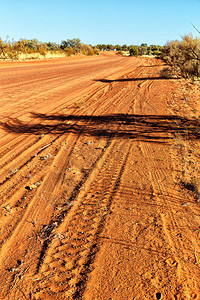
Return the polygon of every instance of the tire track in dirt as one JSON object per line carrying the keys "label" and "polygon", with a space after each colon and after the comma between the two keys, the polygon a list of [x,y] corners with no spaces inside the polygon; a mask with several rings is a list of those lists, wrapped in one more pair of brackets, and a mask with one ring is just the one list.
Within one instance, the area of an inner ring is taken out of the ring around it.
{"label": "tire track in dirt", "polygon": [[[48,147],[52,146],[56,141],[59,137],[57,137],[50,143],[44,146],[33,156],[24,164],[18,169],[17,173],[17,179],[13,180],[12,176],[8,178],[10,180],[7,184],[7,186],[3,185],[3,190],[7,191],[6,196],[8,203],[4,202],[4,208],[9,207],[15,208],[15,213],[18,214],[16,207],[22,204],[21,202],[26,199],[25,203],[29,203],[29,207],[35,204],[34,198],[40,199],[44,198],[44,195],[49,198],[53,193],[52,189],[54,185],[52,180],[56,178],[52,178],[53,174],[57,173],[54,167],[52,171],[52,165],[58,164],[59,157],[63,156],[63,151],[60,153],[54,153],[54,155],[47,154],[46,156],[42,156],[38,157],[44,150],[48,150]],[[49,160],[51,164],[48,168],[48,175],[44,177],[44,168],[46,167],[42,158],[46,158],[54,158]],[[23,173],[29,173],[31,170],[27,170],[27,167],[31,162],[33,166],[37,165],[37,170],[34,175],[32,171],[31,174],[31,178]],[[5,228],[10,221],[7,217],[7,214],[5,214],[5,220],[0,219]],[[17,218],[19,222],[23,215],[26,211],[26,204],[24,207],[25,209],[23,213],[21,210],[20,219]],[[15,218],[14,210],[10,210],[13,212],[9,215],[13,218]],[[15,190],[16,181],[20,181],[20,185],[16,185],[17,191]],[[33,222],[34,216],[31,216],[29,223]],[[74,136],[70,138],[75,142],[76,140]],[[71,149],[70,148],[69,155],[65,150],[65,156],[67,153],[69,158]],[[58,176],[62,176],[62,168],[61,170]],[[9,235],[11,235],[16,226],[12,230]],[[42,194],[39,192],[42,188]],[[68,143],[71,139],[67,139]],[[5,235],[3,238],[5,243]],[[49,187],[49,180],[51,184]],[[66,137],[64,140],[66,143]],[[31,180],[32,184],[29,184]],[[15,173],[12,175],[15,176]],[[29,202],[28,200],[32,200]],[[55,156],[55,158],[52,157]]]}
{"label": "tire track in dirt", "polygon": [[[9,172],[6,178],[2,181],[1,185],[11,178],[15,173],[19,171],[41,153],[45,149],[50,146],[56,141],[62,139],[64,143],[65,138],[60,134],[52,140],[50,137],[50,140],[47,133],[43,138],[42,134],[37,140],[33,142],[33,137],[26,138],[25,140],[20,138],[16,138],[17,142],[14,146],[12,141],[12,149],[10,145],[7,148],[7,154],[4,152],[2,155],[1,173],[5,176],[5,166]],[[103,97],[107,90],[107,87],[100,87],[94,92],[90,96],[86,95],[85,101],[86,103],[86,107],[83,111],[83,109],[69,110],[71,108],[66,108],[68,114],[80,113],[84,114],[84,110],[87,115],[88,111],[88,107],[94,112],[100,104],[96,101],[92,100],[95,99]],[[25,147],[22,149],[20,149],[20,152],[16,153],[16,150],[13,148],[18,146],[18,145],[23,142],[25,143]],[[30,158],[22,164],[23,157],[27,157],[28,155]],[[69,125],[69,129],[73,127],[78,122],[72,122],[74,123]],[[15,127],[15,123],[12,124],[12,118],[11,120],[11,126]],[[56,116],[56,111],[53,111],[54,115]],[[23,122],[21,126],[23,127]],[[28,143],[30,139],[30,144]],[[60,145],[62,142],[60,140]],[[38,147],[39,149],[37,153]],[[58,116],[59,119],[59,113]],[[62,120],[62,115],[61,117]]]}
{"label": "tire track in dirt", "polygon": [[[35,220],[39,219],[35,216],[32,216],[32,222],[31,220],[27,221],[31,224],[34,224],[34,220]],[[79,183],[78,187],[75,188],[75,192],[79,190],[81,186]],[[71,198],[72,198],[69,202],[73,199],[74,195],[74,193]],[[48,199],[52,198],[51,197],[51,195],[49,195]],[[17,239],[15,240],[20,240],[18,239],[14,238],[14,240]],[[44,184],[45,186],[47,185],[45,184]],[[61,157],[63,156],[62,154]],[[41,188],[42,190],[42,185]],[[41,207],[41,202],[40,205]],[[41,220],[40,218],[39,220]],[[30,205],[29,206],[30,208]]]}
{"label": "tire track in dirt", "polygon": [[[21,68],[19,64],[18,68],[18,72],[14,73],[15,75],[14,79],[18,82],[18,87],[13,85],[13,81],[10,85],[3,85],[3,78],[2,81],[3,89],[2,100],[7,95],[13,98],[13,100],[3,102],[1,115],[5,114],[4,110],[6,109],[10,116],[10,106],[12,103],[12,110],[15,104],[14,114],[13,116],[18,117],[20,111],[23,116],[26,104],[29,111],[33,107],[38,107],[44,109],[43,96],[47,106],[47,104],[51,104],[51,99],[56,99],[60,106],[67,94],[68,96],[73,93],[77,96],[77,93],[83,94],[83,90],[91,86],[91,81],[88,85],[88,79],[85,74],[89,73],[90,78],[97,75],[105,74],[106,70],[111,74],[120,73],[122,69],[121,64],[125,65],[129,66],[128,60],[125,64],[124,63],[126,59],[113,57],[112,64],[113,70],[111,73],[109,65],[105,62],[107,58],[99,58],[96,62],[97,65],[93,64],[91,59],[89,64],[92,68],[80,69],[79,65],[74,62],[70,62],[64,61],[58,65],[58,69],[54,69],[56,74],[52,75],[51,69],[45,72],[47,65],[44,64],[38,74],[38,67],[37,65],[26,74],[21,78],[19,74]],[[31,84],[27,81],[30,75],[34,78]],[[44,82],[37,84],[41,77],[43,78]],[[88,63],[83,61],[82,64],[86,67]],[[10,73],[8,76],[8,82],[13,80],[10,79]],[[23,91],[21,86],[25,81]],[[5,69],[2,66],[1,70],[3,73]],[[17,96],[18,102],[14,101]],[[62,81],[58,79],[63,78]],[[64,75],[61,73],[64,72]]]}
{"label": "tire track in dirt", "polygon": [[[187,211],[179,213],[180,219],[177,214],[177,211],[182,210],[181,206],[184,202],[184,196],[180,192],[180,188],[173,183],[173,178],[169,176],[170,170],[166,170],[166,162],[164,167],[165,171],[163,172],[160,166],[160,162],[156,159],[160,156],[156,151],[152,151],[152,148],[148,145],[143,145],[142,148],[150,177],[150,179],[155,194],[157,194],[156,201],[161,208],[160,212],[163,228],[167,241],[172,252],[171,257],[166,260],[167,264],[176,267],[177,276],[179,281],[184,283],[184,289],[180,282],[179,290],[174,292],[175,297],[185,296],[190,298],[192,294],[197,295],[200,293],[200,286],[197,286],[198,279],[200,275],[199,263],[198,259],[200,252],[200,245],[197,243],[198,237],[196,230],[200,225],[200,222],[197,222],[196,217]],[[175,207],[173,201],[175,195],[181,199],[182,199],[177,207]],[[168,156],[167,149],[162,149],[162,158],[165,161]],[[191,263],[193,266],[193,274],[191,274]],[[190,224],[193,224],[192,228]]]}
{"label": "tire track in dirt", "polygon": [[[15,241],[15,239],[19,245],[21,237],[19,236],[18,232],[20,232],[23,227],[23,221],[24,219],[26,223],[28,223],[25,230],[23,228],[23,236],[21,242],[30,231],[32,226],[34,227],[35,226],[43,221],[43,218],[39,218],[37,217],[37,213],[32,215],[31,208],[38,200],[42,198],[42,194],[40,194],[40,189],[44,193],[46,189],[47,190],[49,191],[44,195],[47,195],[48,199],[48,201],[51,197],[53,192],[49,192],[50,187],[47,183],[48,179],[47,180],[46,182],[44,178],[43,181],[46,184],[41,184],[36,192],[36,193],[35,197],[33,192],[30,199],[30,196],[27,200],[31,199],[31,201],[28,206],[28,210],[25,210],[23,215],[21,211],[20,218],[22,218],[22,222],[21,222],[18,227],[17,223],[12,225],[12,231],[13,231],[17,232],[13,234],[11,238],[11,232],[6,236],[9,237],[10,235],[11,239],[10,242],[6,244],[6,248],[4,246],[1,252],[6,253],[4,249],[9,249],[9,243],[10,245],[10,249],[16,247],[12,244],[12,240]],[[13,174],[12,173],[13,177],[15,177],[19,175],[19,174],[23,169],[23,167],[26,167],[28,162],[29,164],[33,159],[37,159],[37,155],[34,154],[27,162],[17,169],[20,171]],[[21,192],[16,193],[15,191],[14,194],[14,199],[12,199],[14,205],[14,201],[16,203],[19,199],[15,198],[21,196]],[[101,95],[105,95],[105,88],[104,85],[101,89],[100,87],[100,93],[102,90],[103,94]],[[8,263],[9,259],[4,259],[4,256],[2,256],[2,261]],[[4,226],[8,223],[3,220]],[[60,173],[62,173],[61,169],[58,173],[60,178]],[[46,145],[52,146],[52,142]],[[40,201],[40,211],[41,209],[42,201],[41,203]],[[12,252],[8,251],[10,252],[10,257],[12,257]],[[106,91],[107,91],[111,90],[106,87]],[[62,155],[59,156],[62,157],[64,153],[61,150],[62,154]],[[27,216],[31,214],[31,219]],[[59,135],[55,140],[59,139]],[[82,114],[85,111],[81,110]],[[51,181],[55,183],[56,180]],[[8,179],[12,179],[12,177]],[[47,213],[47,211],[44,212]],[[8,221],[10,221],[9,218]],[[99,94],[99,89],[98,92]],[[90,96],[89,99],[91,98]],[[40,179],[39,175],[38,176]],[[4,241],[5,243],[5,238]]]}
{"label": "tire track in dirt", "polygon": [[[184,202],[180,201],[178,206],[174,206],[173,201],[174,197],[179,198],[184,200],[184,194],[180,192],[180,187],[175,184],[172,176],[173,170],[173,166],[171,161],[171,157],[169,157],[170,149],[170,143],[156,147],[150,143],[145,143],[141,141],[140,145],[147,167],[148,173],[150,177],[149,180],[151,183],[157,203],[161,208],[159,212],[162,222],[163,230],[165,234],[167,242],[172,252],[171,257],[166,260],[166,263],[171,266],[175,266],[177,270],[176,271],[179,283],[179,288],[173,291],[174,293],[174,297],[195,297],[200,294],[200,288],[197,284],[200,274],[198,257],[200,253],[200,244],[197,243],[198,236],[194,228],[198,228],[200,226],[200,222],[197,222],[196,218],[190,213],[190,217],[188,221],[188,211],[182,212],[182,205]],[[153,106],[144,107],[144,105],[139,108],[136,104],[136,111],[142,112],[148,114],[153,110],[157,112]],[[190,270],[191,264],[194,264],[193,269],[193,275]],[[161,132],[160,136],[164,138],[165,134]],[[180,218],[177,215],[177,211],[179,212]],[[184,235],[182,231],[184,227]],[[193,224],[192,228],[190,224]]]}
{"label": "tire track in dirt", "polygon": [[[41,257],[42,262],[40,262],[38,273],[36,275],[38,282],[44,277],[53,273],[51,285],[41,284],[40,289],[37,285],[33,286],[36,290],[41,289],[38,295],[42,300],[49,294],[60,299],[67,297],[75,299],[81,295],[87,278],[87,272],[90,271],[90,265],[97,250],[97,239],[103,225],[105,217],[109,214],[109,209],[112,201],[113,195],[117,190],[122,173],[125,166],[130,149],[126,142],[120,143],[112,141],[106,152],[99,160],[90,175],[81,188],[82,190],[73,200],[75,203],[69,214],[64,219],[60,225],[53,234],[53,239],[50,245],[47,249],[47,253],[43,253],[44,257]],[[67,291],[63,294],[63,286],[67,283]],[[60,235],[60,240],[55,240],[56,235]],[[64,270],[67,270],[67,274],[63,277]],[[79,225],[77,229],[77,221]],[[47,295],[45,291],[47,289]]]}
{"label": "tire track in dirt", "polygon": [[[44,110],[37,114],[31,119],[22,113],[22,124],[28,124],[26,134],[31,134],[22,141],[21,149],[15,153],[14,149],[3,149],[1,162],[4,170],[8,169],[17,170],[1,185],[4,190],[2,195],[4,203],[2,222],[5,236],[1,251],[1,278],[7,278],[2,293],[5,299],[64,299],[73,299],[82,298],[98,253],[101,248],[102,233],[108,218],[112,215],[113,201],[119,201],[121,189],[121,179],[130,166],[130,153],[134,153],[134,139],[140,139],[134,127],[134,123],[129,124],[130,120],[126,114],[147,113],[147,108],[156,109],[154,105],[149,102],[155,94],[155,81],[150,79],[158,69],[155,60],[145,59],[146,68],[138,58],[130,63],[126,62],[123,69],[120,61],[115,67],[118,72],[114,71],[107,76],[108,82],[93,81],[83,89],[82,85],[78,86],[78,76],[73,83],[79,88],[75,92],[72,88],[69,96],[64,97],[64,77],[61,86],[58,81],[54,91],[58,90],[60,99],[56,104],[52,104],[46,109],[43,104]],[[154,185],[149,191],[157,196],[157,210],[162,207],[171,208],[159,200],[162,187]],[[144,160],[149,155],[147,169],[159,167],[159,162],[155,165],[150,164],[152,148],[145,148],[145,143],[141,145]],[[35,135],[28,131],[28,126],[34,128],[40,121],[44,128],[40,133],[39,140]],[[72,120],[70,124],[72,132],[67,131],[65,117],[70,115],[84,117],[77,121]],[[149,170],[149,178],[157,182],[163,178],[161,173],[151,175]],[[55,129],[46,134],[45,128],[55,123]],[[23,136],[22,132],[11,145],[18,144]],[[38,182],[41,183],[29,191],[24,188]],[[20,209],[20,213],[15,209],[11,211],[10,202]],[[160,244],[164,240],[158,227],[155,232],[160,234]],[[128,134],[133,131],[137,134],[128,140]],[[154,220],[148,224],[149,228],[154,228]],[[5,233],[7,224],[13,226]],[[146,230],[142,229],[139,236],[143,236]],[[126,132],[126,137],[120,138],[122,132]],[[37,103],[30,102],[36,109]],[[7,160],[5,165],[3,159],[4,154]],[[46,88],[51,83],[46,80]],[[170,200],[170,192],[165,199]],[[33,179],[27,177],[31,173]],[[9,160],[9,154],[14,155]],[[115,113],[118,117],[115,122]],[[147,68],[155,65],[155,68]],[[181,197],[177,192],[177,198]],[[99,119],[99,123],[94,120]]]}
{"label": "tire track in dirt", "polygon": [[[199,278],[200,274],[199,263],[199,249],[198,236],[200,225],[198,217],[200,212],[198,206],[193,197],[185,193],[173,179],[173,163],[170,154],[171,140],[173,136],[161,129],[157,133],[156,140],[147,140],[141,135],[132,145],[132,149],[117,193],[114,198],[111,210],[113,212],[104,225],[104,229],[100,237],[102,243],[93,265],[93,271],[89,276],[83,299],[129,299],[198,299],[200,294]],[[160,86],[159,82],[153,81],[149,79],[139,84],[138,93],[133,96],[135,100],[132,110],[135,115],[144,116],[144,122],[149,123],[148,117],[166,116],[166,94],[162,92],[167,85],[166,79]],[[156,137],[152,129],[144,136]],[[183,204],[188,202],[192,205],[188,207]],[[168,91],[172,86],[168,85]]]}
{"label": "tire track in dirt", "polygon": [[[14,156],[18,159],[17,160],[23,161],[19,158],[20,153],[22,153],[23,157],[26,156],[24,157],[30,156],[30,158],[22,164],[10,174],[6,178],[1,184],[2,185],[3,185],[4,190],[6,189],[5,184],[7,181],[11,180],[13,176],[17,173],[19,174],[22,169],[28,167],[26,166],[34,160],[36,160],[38,161],[38,154],[39,155],[45,150],[51,146],[58,140],[61,145],[63,141],[66,144],[71,142],[67,141],[66,142],[66,137],[63,137],[62,133],[55,138],[53,140],[51,139],[49,143],[44,145],[45,146],[40,147],[38,152],[36,152],[36,150],[38,147],[39,146],[37,142],[33,144],[33,147],[30,147],[30,145],[26,146],[26,148],[22,150],[20,150],[22,151]],[[16,192],[14,189],[14,187],[8,186],[8,190],[12,191],[12,195],[13,193],[16,197]],[[60,155],[61,156],[63,155],[63,151],[60,152],[62,152],[61,154],[57,153],[56,155]],[[11,164],[13,165],[13,158],[12,156]],[[26,153],[26,149],[28,149],[28,154]],[[34,164],[37,164],[37,167],[38,168],[38,163],[35,162]],[[9,199],[11,195],[9,193],[8,197]],[[50,163],[54,165],[54,161]],[[18,200],[20,200],[15,198],[15,202]],[[42,177],[38,175],[37,175],[38,178]],[[32,156],[32,151],[35,154],[33,155]],[[26,177],[27,176],[22,175],[22,177]],[[43,169],[41,173],[45,171]],[[14,204],[10,202],[9,204],[12,204],[10,205]],[[74,135],[72,139],[73,141],[74,137]],[[38,169],[37,168],[37,174],[38,173]],[[73,151],[73,146],[72,149],[71,151]],[[9,168],[9,165],[6,167]],[[66,156],[66,152],[65,150],[65,154]],[[26,181],[27,182],[29,179],[26,180]],[[22,184],[25,185],[26,183]],[[3,204],[6,205],[6,203]],[[59,149],[62,150],[64,149]]]}

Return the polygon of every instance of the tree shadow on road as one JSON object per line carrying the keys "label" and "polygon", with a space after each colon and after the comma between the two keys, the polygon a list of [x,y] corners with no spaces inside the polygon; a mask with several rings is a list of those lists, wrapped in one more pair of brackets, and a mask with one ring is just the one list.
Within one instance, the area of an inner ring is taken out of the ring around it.
{"label": "tree shadow on road", "polygon": [[166,76],[162,75],[164,76],[156,77],[143,77],[139,78],[141,77],[133,78],[127,78],[111,79],[103,79],[105,78],[99,79],[94,79],[94,81],[96,81],[104,83],[122,82],[129,82],[133,81],[133,82],[137,81],[154,80],[159,80],[180,79],[180,77],[167,75]]}
{"label": "tree shadow on road", "polygon": [[183,117],[164,115],[138,115],[130,114],[132,115],[125,114],[95,115],[76,115],[54,114],[49,115],[37,113],[32,113],[33,123],[22,121],[16,118],[11,118],[5,122],[0,122],[0,127],[7,132],[19,134],[32,134],[36,135],[47,134],[61,134],[70,133],[86,135],[90,136],[103,137],[107,138],[112,137],[123,139],[133,139],[156,142],[165,142],[175,136],[184,136],[190,139],[199,139],[200,135],[200,121],[197,119],[191,119]]}

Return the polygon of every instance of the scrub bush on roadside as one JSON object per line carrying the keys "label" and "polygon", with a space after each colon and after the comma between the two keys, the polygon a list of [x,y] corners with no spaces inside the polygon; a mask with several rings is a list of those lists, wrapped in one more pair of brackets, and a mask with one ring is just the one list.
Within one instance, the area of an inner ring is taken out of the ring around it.
{"label": "scrub bush on roadside", "polygon": [[0,41],[0,58],[4,59],[8,59],[15,60],[19,59],[20,55],[23,54],[31,54],[38,53],[43,56],[46,56],[47,50],[47,45],[44,43],[39,43],[36,39],[30,40],[25,40],[13,41],[15,40],[3,42],[1,38]]}
{"label": "scrub bush on roadside", "polygon": [[0,40],[0,58],[5,59],[18,59],[18,57],[20,52],[21,44],[13,41],[3,42],[1,38]]}
{"label": "scrub bush on roadside", "polygon": [[199,78],[200,76],[200,39],[196,38],[195,37],[194,39],[192,35],[184,35],[181,41],[176,40],[167,43],[164,48],[161,57],[165,62],[167,62],[177,74],[185,78],[189,78],[193,80]]}
{"label": "scrub bush on roadside", "polygon": [[65,48],[64,52],[65,50],[65,55],[68,56],[75,55],[76,53],[77,52],[73,49],[69,47],[67,48]]}

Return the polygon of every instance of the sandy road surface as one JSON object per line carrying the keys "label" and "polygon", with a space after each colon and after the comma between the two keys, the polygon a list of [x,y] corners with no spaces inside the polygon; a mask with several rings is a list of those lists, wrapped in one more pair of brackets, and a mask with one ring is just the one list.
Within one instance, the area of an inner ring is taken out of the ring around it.
{"label": "sandy road surface", "polygon": [[200,225],[200,207],[191,191],[180,186],[181,170],[177,165],[176,151],[173,147],[174,135],[187,127],[187,137],[195,143],[197,139],[196,124],[186,118],[170,113],[168,106],[178,81],[160,78],[159,72],[163,67],[161,61],[150,58],[128,58],[109,53],[98,57],[62,59],[40,62],[0,63],[0,114],[1,118],[0,139],[0,288],[0,299],[111,299],[115,300],[152,299],[200,299],[200,245],[199,241]]}

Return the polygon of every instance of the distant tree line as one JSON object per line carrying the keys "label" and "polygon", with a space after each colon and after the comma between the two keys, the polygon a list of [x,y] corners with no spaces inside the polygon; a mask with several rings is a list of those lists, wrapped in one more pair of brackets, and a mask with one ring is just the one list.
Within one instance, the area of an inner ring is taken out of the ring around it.
{"label": "distant tree line", "polygon": [[136,45],[125,45],[127,44],[122,45],[116,44],[118,45],[106,44],[97,44],[96,47],[98,49],[101,51],[110,51],[129,52],[129,55],[134,56],[151,55],[155,56],[159,56],[161,53],[163,49],[163,47],[158,45],[152,45],[148,46],[146,43],[142,43],[140,46]]}
{"label": "distant tree line", "polygon": [[26,40],[28,39],[20,39],[19,41],[9,40],[3,41],[0,37],[0,59],[19,59],[23,55],[27,55],[36,54],[36,53],[41,55],[44,57],[49,53],[61,53],[67,56],[74,55],[81,53],[85,55],[98,55],[100,51],[116,51],[120,53],[126,52],[127,55],[134,56],[150,55],[157,56],[162,52],[163,47],[156,45],[148,45],[144,43],[139,46],[137,45],[131,45],[129,46],[125,44],[123,45],[102,44],[98,44],[94,46],[85,44],[81,42],[79,38],[76,38],[64,40],[59,44],[52,42],[41,42],[36,39]]}

